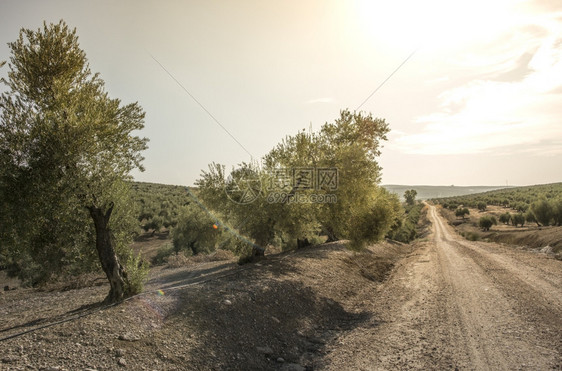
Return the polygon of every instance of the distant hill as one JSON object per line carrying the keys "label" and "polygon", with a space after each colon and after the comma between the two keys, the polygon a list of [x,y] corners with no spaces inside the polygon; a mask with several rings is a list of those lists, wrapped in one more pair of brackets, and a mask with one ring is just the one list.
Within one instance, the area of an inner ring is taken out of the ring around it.
{"label": "distant hill", "polygon": [[[194,189],[193,187],[141,182],[132,182],[133,194],[137,200],[141,202],[141,206],[149,204],[157,204],[152,208],[158,208],[163,201],[167,201],[175,205],[185,204],[185,200],[190,200],[186,190],[187,188]],[[404,191],[411,189],[415,189],[417,193],[416,199],[423,200],[437,198],[454,197],[492,191],[506,188],[511,189],[516,187],[496,186],[437,186],[415,185],[397,185],[391,184],[382,186],[390,191],[397,194],[403,199]]]}
{"label": "distant hill", "polygon": [[475,194],[470,194],[448,198],[442,197],[435,200],[442,204],[447,203],[454,208],[460,204],[470,207],[477,207],[478,203],[484,202],[488,205],[494,205],[508,207],[524,213],[532,204],[542,199],[552,202],[551,208],[558,210],[558,200],[562,200],[562,182],[558,183],[542,184],[538,185],[518,187],[511,187]]}
{"label": "distant hill", "polygon": [[512,187],[500,186],[436,186],[414,185],[394,185],[382,185],[389,191],[398,194],[403,199],[404,192],[409,189],[413,189],[417,191],[417,195],[416,198],[422,200],[437,198],[453,197],[473,194],[491,191],[501,189],[510,188]]}

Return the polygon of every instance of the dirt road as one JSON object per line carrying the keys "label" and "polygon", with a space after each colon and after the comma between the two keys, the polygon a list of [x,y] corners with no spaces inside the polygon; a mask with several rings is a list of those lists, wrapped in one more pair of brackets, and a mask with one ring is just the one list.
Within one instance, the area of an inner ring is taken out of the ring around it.
{"label": "dirt road", "polygon": [[432,234],[414,254],[403,260],[386,283],[380,286],[380,292],[374,300],[373,310],[376,314],[371,322],[353,330],[333,343],[322,365],[327,369],[444,369],[507,370],[528,369],[539,370],[562,369],[562,262],[538,254],[490,243],[467,241],[456,235],[431,205],[428,215],[432,223]]}

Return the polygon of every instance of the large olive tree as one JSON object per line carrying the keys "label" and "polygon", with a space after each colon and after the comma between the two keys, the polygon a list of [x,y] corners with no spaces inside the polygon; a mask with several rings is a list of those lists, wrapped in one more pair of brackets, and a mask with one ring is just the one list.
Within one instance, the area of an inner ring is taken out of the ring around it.
{"label": "large olive tree", "polygon": [[[147,148],[147,139],[136,136],[134,132],[143,128],[144,112],[137,103],[123,105],[118,99],[111,99],[104,89],[104,84],[99,75],[91,72],[84,52],[79,46],[76,32],[61,21],[57,24],[45,24],[38,30],[21,29],[18,40],[8,44],[11,51],[7,76],[1,80],[7,88],[0,98],[0,185],[3,214],[11,216],[1,228],[2,245],[20,251],[27,249],[31,240],[34,250],[51,252],[59,248],[63,257],[78,256],[89,253],[81,250],[73,254],[68,249],[94,245],[102,268],[110,283],[111,289],[106,300],[112,302],[121,300],[127,294],[126,273],[116,253],[115,243],[126,234],[127,223],[112,219],[112,215],[124,217],[128,214],[124,200],[124,182],[134,168],[142,169],[140,152]],[[41,255],[28,254],[36,264]]]}

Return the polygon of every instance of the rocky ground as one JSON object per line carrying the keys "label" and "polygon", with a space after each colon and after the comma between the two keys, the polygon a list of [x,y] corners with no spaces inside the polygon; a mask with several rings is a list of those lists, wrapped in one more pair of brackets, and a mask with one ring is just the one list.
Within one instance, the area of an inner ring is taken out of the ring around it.
{"label": "rocky ground", "polygon": [[240,266],[233,262],[209,262],[178,269],[155,268],[152,272],[145,293],[116,306],[104,307],[100,305],[108,289],[103,281],[96,281],[101,285],[72,290],[39,292],[31,289],[21,289],[4,292],[0,298],[1,330],[0,370],[99,370],[130,369],[134,370],[267,369],[301,370],[314,369],[326,351],[326,345],[370,318],[373,309],[371,299],[397,260],[412,250],[411,246],[386,242],[361,253],[349,252],[342,243],[334,243],[271,256],[256,264]]}

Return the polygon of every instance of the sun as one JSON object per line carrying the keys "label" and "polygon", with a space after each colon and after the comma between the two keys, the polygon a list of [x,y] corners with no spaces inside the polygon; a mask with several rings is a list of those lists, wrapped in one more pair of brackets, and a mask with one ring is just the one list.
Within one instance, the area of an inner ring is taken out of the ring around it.
{"label": "sun", "polygon": [[522,1],[514,0],[478,0],[464,1],[442,0],[402,0],[383,2],[368,0],[356,0],[353,5],[359,28],[367,37],[372,38],[398,49],[411,50],[415,48],[445,49],[450,48],[461,48],[468,44],[485,42],[508,30],[515,23],[517,16],[515,9],[516,5]]}

